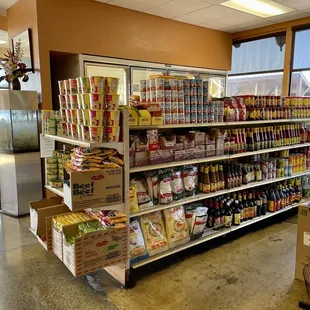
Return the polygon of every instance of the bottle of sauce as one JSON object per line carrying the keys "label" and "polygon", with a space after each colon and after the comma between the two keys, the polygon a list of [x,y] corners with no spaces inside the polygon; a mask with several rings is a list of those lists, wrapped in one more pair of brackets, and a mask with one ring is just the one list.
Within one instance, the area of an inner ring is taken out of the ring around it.
{"label": "bottle of sauce", "polygon": [[261,216],[262,208],[262,201],[261,194],[259,191],[256,196],[256,200],[257,212],[256,216],[259,217]]}
{"label": "bottle of sauce", "polygon": [[276,210],[275,203],[276,205],[276,197],[273,189],[271,189],[269,193],[268,204],[268,211],[271,212],[275,212]]}
{"label": "bottle of sauce", "polygon": [[248,197],[248,204],[249,210],[248,219],[250,219],[250,220],[254,218],[254,210],[253,197],[251,192],[249,190]]}
{"label": "bottle of sauce", "polygon": [[307,133],[305,129],[305,124],[301,124],[300,131],[300,143],[302,144],[307,142]]}
{"label": "bottle of sauce", "polygon": [[244,218],[243,216],[244,221],[247,221],[249,217],[249,208],[247,202],[247,194],[245,190],[243,193],[243,202]]}
{"label": "bottle of sauce", "polygon": [[265,145],[265,149],[268,149],[269,147],[269,143],[268,139],[267,128],[265,128],[267,127],[263,128],[264,135]]}
{"label": "bottle of sauce", "polygon": [[215,168],[212,164],[210,168],[211,169],[210,178],[210,192],[216,192],[217,190],[217,182],[215,172]]}
{"label": "bottle of sauce", "polygon": [[244,152],[248,151],[247,150],[247,145],[246,132],[245,128],[243,128],[241,129],[242,133],[242,139],[244,146]]}
{"label": "bottle of sauce", "polygon": [[262,202],[261,215],[266,215],[267,209],[267,197],[265,193],[266,192],[262,192],[261,196],[262,200]]}
{"label": "bottle of sauce", "polygon": [[207,165],[204,166],[204,170],[203,187],[203,193],[210,193],[211,190],[210,185],[209,168],[209,166]]}
{"label": "bottle of sauce", "polygon": [[253,213],[253,218],[257,217],[257,212],[256,197],[254,189],[252,192],[252,202],[254,207],[253,211],[254,215]]}
{"label": "bottle of sauce", "polygon": [[224,153],[225,155],[229,155],[230,153],[230,139],[229,132],[227,129],[225,138],[224,143]]}
{"label": "bottle of sauce", "polygon": [[281,199],[280,195],[278,191],[278,187],[277,185],[274,191],[276,199],[275,207],[276,211],[280,210],[281,206]]}
{"label": "bottle of sauce", "polygon": [[248,172],[245,165],[242,165],[242,184],[246,185],[247,184],[249,183],[248,176]]}
{"label": "bottle of sauce", "polygon": [[214,202],[214,230],[219,230],[221,226],[221,215],[219,209],[219,203],[218,199],[215,199]]}
{"label": "bottle of sauce", "polygon": [[221,227],[225,226],[224,225],[224,212],[225,214],[224,207],[224,200],[222,197],[219,201],[219,205],[220,219]]}
{"label": "bottle of sauce", "polygon": [[265,149],[266,148],[265,145],[265,138],[263,130],[263,128],[259,128],[260,139],[261,143],[261,149]]}
{"label": "bottle of sauce", "polygon": [[239,207],[240,211],[240,222],[243,222],[244,218],[244,212],[242,198],[242,194],[240,191],[238,194]]}
{"label": "bottle of sauce", "polygon": [[249,131],[248,133],[247,142],[247,151],[254,151],[254,143],[253,132]]}
{"label": "bottle of sauce", "polygon": [[240,225],[241,221],[241,217],[239,205],[239,201],[237,200],[235,200],[234,203],[234,207],[233,220],[233,224],[237,226]]}
{"label": "bottle of sauce", "polygon": [[242,186],[242,172],[240,164],[237,165],[238,169],[237,167],[238,179],[238,185],[237,185],[238,187]]}
{"label": "bottle of sauce", "polygon": [[219,170],[219,167],[217,163],[215,166],[215,175],[217,183],[216,187],[218,191],[219,190],[221,189],[219,189],[220,185],[219,174],[218,168]]}
{"label": "bottle of sauce", "polygon": [[215,212],[213,204],[213,199],[209,199],[208,202],[208,211],[207,226],[208,228],[212,228],[214,225],[214,212]]}
{"label": "bottle of sauce", "polygon": [[240,143],[238,134],[238,130],[237,129],[233,129],[232,132],[234,139],[235,149],[234,153],[239,153],[240,151]]}
{"label": "bottle of sauce", "polygon": [[221,164],[219,164],[219,173],[218,171],[219,177],[219,190],[224,190],[225,188],[225,181],[223,169],[223,165]]}
{"label": "bottle of sauce", "polygon": [[205,168],[204,165],[200,165],[199,170],[199,190],[202,194],[203,191],[203,187],[204,175]]}
{"label": "bottle of sauce", "polygon": [[232,217],[231,206],[230,202],[227,202],[225,212],[224,219],[225,227],[231,227],[232,223]]}
{"label": "bottle of sauce", "polygon": [[259,135],[257,129],[258,128],[254,128],[253,132],[254,144],[254,150],[256,151],[260,150],[260,140]]}

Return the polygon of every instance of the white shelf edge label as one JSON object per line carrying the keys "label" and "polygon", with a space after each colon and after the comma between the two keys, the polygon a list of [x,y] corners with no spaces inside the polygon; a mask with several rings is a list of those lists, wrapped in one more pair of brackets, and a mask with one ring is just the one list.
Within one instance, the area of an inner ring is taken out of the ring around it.
{"label": "white shelf edge label", "polygon": [[50,138],[43,136],[45,135],[40,134],[40,152],[41,158],[53,157],[53,152],[55,149],[55,140],[49,139]]}

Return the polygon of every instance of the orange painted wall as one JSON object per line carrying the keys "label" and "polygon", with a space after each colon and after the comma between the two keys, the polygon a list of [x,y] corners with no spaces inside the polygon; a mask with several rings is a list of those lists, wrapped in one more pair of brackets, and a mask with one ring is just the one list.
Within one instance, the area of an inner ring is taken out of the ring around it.
{"label": "orange painted wall", "polygon": [[[32,32],[33,59],[34,63],[35,73],[29,73],[30,80],[26,83],[21,82],[22,90],[36,90],[40,95],[41,91],[40,68],[39,43],[38,29],[37,16],[37,9],[36,0],[20,0],[8,9],[7,13],[8,21],[8,30],[9,38],[12,39],[16,35],[30,28]],[[40,101],[40,98],[37,99]]]}
{"label": "orange painted wall", "polygon": [[0,15],[0,30],[7,31],[8,29],[8,24],[7,17],[5,16]]}
{"label": "orange painted wall", "polygon": [[130,10],[97,2],[92,0],[37,0],[40,49],[40,56],[43,102],[43,107],[47,108],[51,107],[50,65],[49,56],[49,51],[58,51],[74,53],[80,53],[165,63],[229,70],[231,63],[231,34],[194,26]]}

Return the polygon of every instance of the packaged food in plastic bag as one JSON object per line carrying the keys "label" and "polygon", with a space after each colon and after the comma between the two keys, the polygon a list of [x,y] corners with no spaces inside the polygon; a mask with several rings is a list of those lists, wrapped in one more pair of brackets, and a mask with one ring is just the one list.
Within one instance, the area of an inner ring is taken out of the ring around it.
{"label": "packaged food in plastic bag", "polygon": [[206,226],[207,220],[207,208],[202,206],[202,205],[197,204],[199,205],[191,205],[186,207],[186,212],[185,210],[186,216],[186,221],[187,221],[190,233],[194,238],[200,237],[203,233]]}
{"label": "packaged food in plastic bag", "polygon": [[168,244],[165,227],[161,211],[157,211],[152,213],[141,216],[141,226],[145,242],[149,255],[154,255],[162,252],[168,249]]}
{"label": "packaged food in plastic bag", "polygon": [[189,236],[189,232],[187,223],[186,221],[184,207],[182,206],[178,206],[180,207],[176,207],[164,210],[165,222],[168,241],[170,243],[183,239]]}
{"label": "packaged food in plastic bag", "polygon": [[137,194],[137,191],[135,186],[130,186],[129,189],[129,196],[130,212],[133,213],[138,212],[139,210]]}
{"label": "packaged food in plastic bag", "polygon": [[190,166],[184,166],[182,170],[182,176],[184,187],[184,196],[187,197],[194,196],[196,187],[196,179],[198,175],[198,169],[197,171],[197,175],[196,173],[192,166],[188,165]]}
{"label": "packaged food in plastic bag", "polygon": [[167,169],[168,170],[160,170],[158,174],[158,185],[159,199],[159,203],[162,204],[168,204],[172,202],[173,201],[173,197],[171,183],[171,170]]}
{"label": "packaged food in plastic bag", "polygon": [[158,178],[157,173],[152,175],[151,175],[147,177],[147,182],[149,195],[150,195],[153,201],[153,204],[156,205],[159,203],[158,186]]}
{"label": "packaged food in plastic bag", "polygon": [[137,219],[135,218],[134,218],[130,220],[130,240],[129,244],[130,262],[132,264],[138,261],[146,258],[149,256],[147,252],[140,225]]}
{"label": "packaged food in plastic bag", "polygon": [[179,200],[183,198],[184,192],[184,188],[183,183],[182,174],[180,170],[174,170],[172,171],[171,184],[173,195],[173,199],[175,200]]}
{"label": "packaged food in plastic bag", "polygon": [[136,177],[131,180],[131,186],[135,186],[137,193],[138,203],[139,209],[144,209],[153,206],[153,203],[150,196],[149,195],[144,184],[144,179],[139,177]]}

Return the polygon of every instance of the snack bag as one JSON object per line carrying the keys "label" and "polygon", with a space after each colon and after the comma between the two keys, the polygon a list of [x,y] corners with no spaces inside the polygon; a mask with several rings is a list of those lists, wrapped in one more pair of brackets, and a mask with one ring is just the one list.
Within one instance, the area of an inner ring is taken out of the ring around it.
{"label": "snack bag", "polygon": [[158,176],[158,184],[159,190],[158,188],[159,194],[159,203],[162,204],[168,204],[172,202],[173,201],[173,197],[171,183],[171,171],[169,170],[160,170]]}
{"label": "snack bag", "polygon": [[154,255],[162,252],[168,249],[168,244],[165,227],[162,217],[161,211],[157,211],[152,213],[141,216],[141,222],[142,230],[147,249],[150,255]]}
{"label": "snack bag", "polygon": [[138,201],[136,187],[134,186],[130,186],[129,189],[129,193],[130,209],[130,213],[134,213],[139,211]]}
{"label": "snack bag", "polygon": [[142,178],[136,177],[131,180],[131,186],[135,186],[137,193],[137,194],[139,209],[144,209],[153,206],[153,202],[152,202],[151,198],[147,192],[146,188],[144,184],[144,179]]}
{"label": "snack bag", "polygon": [[179,206],[181,207],[176,207],[164,210],[165,222],[168,241],[170,243],[180,240],[189,236],[189,232],[187,223],[185,217],[184,206]]}
{"label": "snack bag", "polygon": [[130,220],[130,239],[129,246],[130,260],[130,264],[132,264],[138,261],[146,258],[149,256],[147,252],[140,225],[137,219],[135,218],[134,218]]}
{"label": "snack bag", "polygon": [[173,170],[171,180],[171,184],[173,195],[173,200],[179,200],[183,198],[184,192],[184,188],[183,184],[182,175],[180,170]]}

